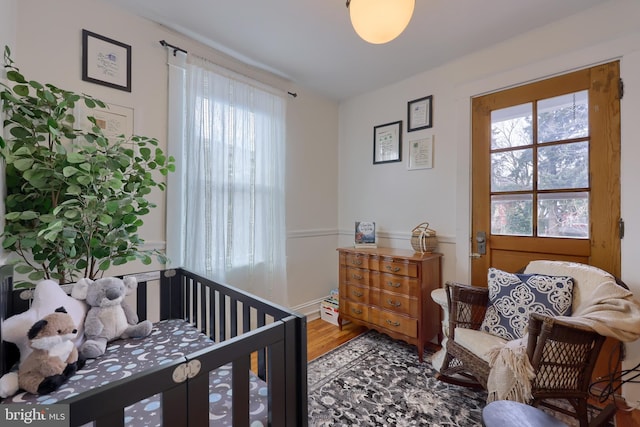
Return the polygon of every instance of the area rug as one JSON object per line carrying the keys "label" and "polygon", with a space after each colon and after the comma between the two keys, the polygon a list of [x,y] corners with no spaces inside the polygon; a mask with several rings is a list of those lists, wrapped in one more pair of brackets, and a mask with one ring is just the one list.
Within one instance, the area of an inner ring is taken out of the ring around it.
{"label": "area rug", "polygon": [[[372,426],[411,426],[462,427],[481,426],[481,410],[486,404],[486,392],[448,384],[435,379],[435,371],[431,365],[432,354],[425,353],[423,363],[419,362],[416,347],[390,338],[375,331],[369,331],[309,363],[308,372],[309,427]],[[576,420],[543,408],[570,426],[579,425]]]}
{"label": "area rug", "polygon": [[481,425],[481,411],[485,404],[487,393],[444,383],[435,379],[435,372],[431,366],[429,353],[425,353],[423,362],[419,362],[416,347],[397,341],[374,331],[369,331],[309,363],[308,369],[309,427],[368,426],[440,426],[444,427]]}

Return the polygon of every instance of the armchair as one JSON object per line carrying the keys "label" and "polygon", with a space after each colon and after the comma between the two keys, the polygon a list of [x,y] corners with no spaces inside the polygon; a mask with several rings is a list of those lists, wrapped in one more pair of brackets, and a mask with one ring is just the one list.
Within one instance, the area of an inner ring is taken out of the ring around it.
{"label": "armchair", "polygon": [[[531,399],[528,403],[534,406],[546,406],[578,419],[581,427],[588,426],[587,402],[589,385],[594,367],[605,337],[594,330],[591,325],[573,321],[570,317],[554,317],[533,313],[528,318],[527,335],[523,342],[534,375],[531,381]],[[440,379],[458,385],[487,388],[490,374],[490,349],[507,345],[509,340],[481,329],[490,300],[488,288],[471,286],[448,282],[443,289],[433,290],[432,297],[444,310],[442,350],[431,359]],[[567,276],[573,279],[571,302],[572,314],[588,312],[595,289],[604,282],[617,283],[612,275],[598,268],[582,264],[558,261],[531,261],[525,269],[523,274],[537,274],[553,276]],[[569,401],[570,409],[553,404],[558,399]]]}

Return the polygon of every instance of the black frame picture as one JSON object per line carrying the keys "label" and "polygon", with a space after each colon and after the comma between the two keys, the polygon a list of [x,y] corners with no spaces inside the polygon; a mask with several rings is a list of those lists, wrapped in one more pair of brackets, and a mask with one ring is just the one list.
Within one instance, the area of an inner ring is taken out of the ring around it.
{"label": "black frame picture", "polygon": [[373,154],[373,164],[377,164],[395,162],[400,162],[402,157],[402,121],[397,121],[373,127],[374,129]]}
{"label": "black frame picture", "polygon": [[82,31],[82,80],[125,91],[131,92],[131,72],[132,50],[130,46],[84,29]]}
{"label": "black frame picture", "polygon": [[433,111],[433,95],[425,97],[413,100],[408,102],[407,113],[407,131],[410,132],[433,127],[432,115]]}

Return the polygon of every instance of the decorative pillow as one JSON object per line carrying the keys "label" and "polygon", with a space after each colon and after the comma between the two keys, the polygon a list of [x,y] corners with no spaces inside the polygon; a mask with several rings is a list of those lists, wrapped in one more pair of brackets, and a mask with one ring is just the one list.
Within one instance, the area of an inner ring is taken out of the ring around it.
{"label": "decorative pillow", "polygon": [[552,276],[536,274],[515,274],[502,271],[494,268],[489,268],[488,276],[489,301],[485,317],[481,326],[481,330],[508,340],[522,338],[526,331],[530,313],[534,312],[550,316],[571,316],[572,295],[574,282],[572,278],[567,276]]}

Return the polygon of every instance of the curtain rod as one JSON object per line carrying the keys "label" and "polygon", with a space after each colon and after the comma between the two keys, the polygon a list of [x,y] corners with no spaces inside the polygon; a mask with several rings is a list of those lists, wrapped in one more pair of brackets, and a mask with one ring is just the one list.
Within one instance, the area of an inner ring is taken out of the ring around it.
{"label": "curtain rod", "polygon": [[168,43],[164,40],[160,40],[159,42],[162,46],[167,47],[173,48],[173,55],[176,56],[177,51],[180,51],[186,53],[184,54],[188,53],[187,51],[179,47],[172,45]]}
{"label": "curtain rod", "polygon": [[[160,40],[159,42],[162,46],[172,48],[173,50],[173,55],[176,56],[177,51],[180,51],[185,53],[185,54],[189,53],[186,50],[168,43],[164,40]],[[287,94],[295,98],[298,96],[297,93],[288,91]]]}

